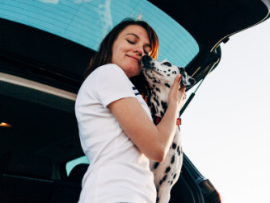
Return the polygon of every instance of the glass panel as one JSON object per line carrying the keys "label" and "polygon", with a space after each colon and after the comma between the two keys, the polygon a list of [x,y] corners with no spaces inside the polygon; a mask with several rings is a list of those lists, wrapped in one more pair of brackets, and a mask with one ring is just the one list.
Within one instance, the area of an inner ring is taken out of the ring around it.
{"label": "glass panel", "polygon": [[66,165],[66,171],[68,177],[70,173],[73,168],[77,165],[83,163],[89,164],[89,162],[86,156],[81,156],[83,157],[80,157],[71,161],[69,161]]}
{"label": "glass panel", "polygon": [[31,0],[27,1],[23,0],[2,0],[0,3],[0,17],[31,26],[54,34],[70,40],[92,49],[97,50],[101,41],[104,37],[114,26],[127,17],[131,17],[136,19],[142,15],[141,19],[149,23],[157,33],[159,37],[160,43],[159,61],[166,59],[176,65],[185,67],[199,52],[199,48],[197,43],[193,38],[184,28],[162,11],[147,1],[145,0],[119,0],[115,1],[107,0]]}

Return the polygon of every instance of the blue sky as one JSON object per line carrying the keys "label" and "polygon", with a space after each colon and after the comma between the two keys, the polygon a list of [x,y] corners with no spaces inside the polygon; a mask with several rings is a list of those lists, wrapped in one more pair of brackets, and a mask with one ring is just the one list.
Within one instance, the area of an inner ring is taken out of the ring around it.
{"label": "blue sky", "polygon": [[195,97],[186,110],[182,117],[183,121],[182,129],[183,149],[188,156],[203,175],[209,179],[222,195],[225,202],[233,203],[246,202],[244,203],[264,202],[268,197],[270,177],[268,174],[270,170],[270,164],[269,160],[270,150],[270,129],[269,125],[270,121],[269,115],[270,111],[269,81],[270,71],[270,40],[269,36],[270,30],[270,19],[263,23],[232,36],[227,43],[221,45],[222,51],[222,58],[220,64],[206,79],[197,92]]}

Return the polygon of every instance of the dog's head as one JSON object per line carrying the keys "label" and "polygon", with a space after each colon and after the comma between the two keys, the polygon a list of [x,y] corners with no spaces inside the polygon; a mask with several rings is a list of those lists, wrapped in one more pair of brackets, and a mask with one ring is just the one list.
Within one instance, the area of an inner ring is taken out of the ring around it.
{"label": "dog's head", "polygon": [[158,62],[146,55],[142,57],[143,69],[143,73],[147,81],[148,81],[151,92],[147,100],[149,106],[152,114],[159,117],[163,117],[163,116],[166,111],[168,104],[168,96],[170,92],[170,89],[174,82],[175,78],[180,73],[182,76],[180,84],[186,86],[186,88],[195,85],[195,80],[186,74],[184,68],[176,66],[167,61]]}
{"label": "dog's head", "polygon": [[188,88],[192,86],[196,83],[195,79],[191,78],[186,72],[183,67],[178,67],[165,60],[161,62],[158,62],[150,57],[150,56],[145,55],[147,56],[143,56],[142,60],[143,66],[143,73],[147,80],[151,89],[154,88],[158,87],[159,88],[163,86],[163,87],[167,87],[169,90],[172,85],[173,85],[175,78],[178,74],[182,74],[180,85],[184,85],[187,89]]}

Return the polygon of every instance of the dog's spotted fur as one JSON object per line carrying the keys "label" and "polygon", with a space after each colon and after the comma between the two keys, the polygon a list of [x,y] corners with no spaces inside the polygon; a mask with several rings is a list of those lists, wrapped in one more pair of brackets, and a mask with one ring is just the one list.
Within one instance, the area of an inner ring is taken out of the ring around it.
{"label": "dog's spotted fur", "polygon": [[[144,56],[142,60],[144,66],[143,68],[143,72],[146,79],[148,81],[151,92],[148,96],[148,103],[152,116],[156,116],[162,118],[166,111],[168,104],[168,96],[170,91],[170,87],[172,86],[176,76],[181,73],[182,76],[180,85],[184,85],[187,87],[191,86],[195,84],[195,80],[187,75],[187,74],[182,67],[178,67],[174,65],[167,61],[158,62],[148,56]],[[175,133],[172,144],[165,158],[161,163],[150,160],[150,168],[154,175],[154,180],[157,191],[157,203],[168,203],[170,198],[170,192],[172,187],[177,181],[179,177],[182,165],[183,157],[183,153],[181,143],[180,127],[178,126]]]}

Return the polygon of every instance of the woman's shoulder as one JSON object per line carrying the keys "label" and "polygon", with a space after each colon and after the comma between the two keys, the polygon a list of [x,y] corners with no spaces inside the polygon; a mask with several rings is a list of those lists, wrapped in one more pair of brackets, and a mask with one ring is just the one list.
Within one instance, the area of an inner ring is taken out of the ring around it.
{"label": "woman's shoulder", "polygon": [[115,82],[120,80],[121,81],[128,81],[130,82],[128,78],[124,72],[118,65],[111,63],[109,64],[107,64],[100,66],[97,68],[89,75],[87,77],[84,81],[81,87],[86,86],[87,88],[90,86],[96,86],[96,84],[98,84],[106,82]]}
{"label": "woman's shoulder", "polygon": [[105,72],[110,74],[117,73],[124,73],[124,72],[118,65],[111,63],[107,64],[106,64],[99,67],[92,73],[96,72],[95,71],[104,73]]}
{"label": "woman's shoulder", "polygon": [[122,75],[125,74],[123,70],[117,65],[112,63],[108,63],[110,64],[107,64],[100,66],[93,71],[85,80],[91,80],[91,79],[99,77],[100,74],[105,75],[113,76],[115,74],[120,75],[118,74]]}

